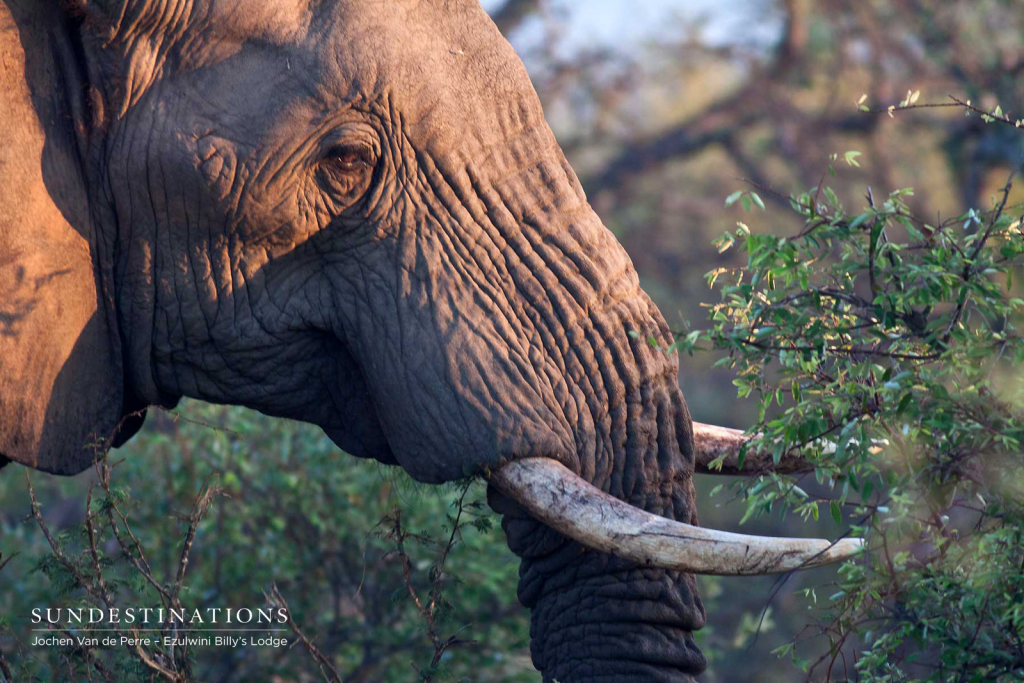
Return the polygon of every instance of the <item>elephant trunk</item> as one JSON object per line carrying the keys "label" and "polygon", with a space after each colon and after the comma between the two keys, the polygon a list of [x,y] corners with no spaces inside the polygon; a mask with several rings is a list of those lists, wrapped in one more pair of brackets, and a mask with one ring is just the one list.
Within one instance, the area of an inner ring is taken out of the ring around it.
{"label": "elephant trunk", "polygon": [[[683,681],[704,670],[706,663],[691,634],[704,625],[705,614],[692,574],[656,567],[590,549],[535,520],[535,516],[491,487],[491,506],[504,514],[503,525],[511,549],[522,558],[519,598],[532,610],[531,644],[533,659],[548,681]],[[578,415],[576,462],[571,465],[584,481],[628,504],[667,519],[694,525],[698,524],[692,483],[693,451],[690,418],[676,382],[676,362],[645,342],[652,326],[663,327],[661,317],[640,290],[611,308],[592,312],[588,322],[599,333],[590,338],[594,359],[582,395],[598,394]],[[633,328],[647,332],[638,340],[628,334]]]}
{"label": "elephant trunk", "polygon": [[[550,318],[559,324],[549,333],[556,343],[551,362],[561,370],[561,403],[575,443],[573,452],[541,454],[556,459],[586,482],[617,499],[658,516],[692,525],[698,524],[692,480],[694,457],[691,419],[677,383],[677,360],[647,341],[652,338],[665,346],[671,333],[659,311],[642,290],[628,257],[586,202],[568,165],[549,160],[496,189],[503,207],[515,218],[554,278],[547,285]],[[518,598],[532,610],[531,649],[535,664],[548,681],[684,681],[704,670],[706,663],[691,634],[704,625],[705,615],[693,574],[651,566],[590,549],[537,520],[529,511],[493,486],[488,490],[492,507],[504,515],[503,524],[510,548],[522,558]]]}

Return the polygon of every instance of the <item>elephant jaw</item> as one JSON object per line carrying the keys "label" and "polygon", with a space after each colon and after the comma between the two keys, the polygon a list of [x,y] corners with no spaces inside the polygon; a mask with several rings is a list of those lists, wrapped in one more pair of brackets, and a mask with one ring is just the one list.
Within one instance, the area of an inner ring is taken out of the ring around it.
{"label": "elephant jaw", "polygon": [[[863,544],[862,539],[846,538],[833,543],[826,540],[759,537],[706,529],[655,515],[621,501],[593,486],[554,460],[545,458],[528,458],[507,463],[490,475],[490,482],[507,496],[517,501],[535,517],[557,531],[587,547],[647,566],[706,575],[762,575],[806,569],[844,560],[860,552]],[[697,450],[702,451],[699,440]]]}

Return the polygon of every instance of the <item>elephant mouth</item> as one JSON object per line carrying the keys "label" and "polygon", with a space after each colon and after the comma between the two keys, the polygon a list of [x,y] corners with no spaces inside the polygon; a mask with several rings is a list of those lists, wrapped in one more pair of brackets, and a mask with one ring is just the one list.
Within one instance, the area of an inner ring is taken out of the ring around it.
{"label": "elephant mouth", "polygon": [[336,446],[347,453],[356,457],[375,460],[386,465],[399,465],[399,461],[382,433],[376,430],[366,429],[353,430],[349,428],[343,429],[324,427],[324,432]]}

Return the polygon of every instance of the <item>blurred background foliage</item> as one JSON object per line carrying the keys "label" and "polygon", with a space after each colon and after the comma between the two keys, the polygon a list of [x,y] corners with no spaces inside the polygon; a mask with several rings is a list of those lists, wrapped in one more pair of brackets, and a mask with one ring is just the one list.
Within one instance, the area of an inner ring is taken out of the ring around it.
{"label": "blurred background foliage", "polygon": [[[758,185],[769,210],[757,216],[757,232],[792,236],[804,226],[785,198],[819,185],[830,154],[860,150],[859,166],[844,166],[834,191],[855,216],[870,186],[880,198],[899,187],[914,186],[908,210],[937,224],[972,207],[987,208],[1021,154],[1021,135],[1010,126],[991,126],[959,109],[924,109],[888,115],[860,113],[857,102],[882,111],[919,89],[921,102],[947,102],[950,93],[988,110],[1020,111],[1024,66],[1024,16],[1014,0],[650,0],[640,4],[618,0],[485,0],[484,5],[524,58],[557,135],[598,212],[630,252],[645,287],[677,330],[706,325],[701,302],[718,301],[703,277],[711,269],[741,266],[747,257],[739,248],[720,253],[713,240],[745,218],[739,203],[724,209],[722,200],[749,180]],[[187,514],[205,479],[216,473],[222,492],[199,527],[182,603],[258,605],[275,580],[297,622],[347,681],[406,681],[428,670],[436,649],[409,593],[395,545],[378,524],[398,507],[407,530],[446,542],[451,530],[452,503],[463,490],[419,488],[400,472],[340,455],[316,429],[237,410],[184,402],[174,417],[154,411],[141,434],[115,454],[115,485],[130,489],[134,525],[156,573],[169,577],[179,559]],[[437,680],[538,681],[528,656],[529,615],[515,602],[516,565],[496,524],[464,527],[441,574],[449,607],[439,610],[439,632],[469,640],[445,651]],[[801,681],[806,675],[773,654],[816,620],[800,591],[837,580],[831,569],[778,578],[699,580],[710,621],[698,640],[711,661],[708,682]],[[0,578],[0,654],[47,680],[61,680],[67,663],[39,649],[24,650],[30,608],[79,601],[82,595],[55,596],[55,585],[34,572],[48,545],[28,515],[29,503],[22,472],[11,466],[0,477],[0,563],[18,551]],[[756,398],[737,400],[733,371],[712,367],[717,356],[683,354],[679,379],[695,420],[746,429],[759,418]],[[202,681],[321,680],[316,663],[299,649],[192,650]],[[34,475],[37,497],[52,529],[74,529],[83,522],[90,473],[70,480]],[[776,514],[748,520],[743,532],[834,537],[847,528],[824,514],[817,523]],[[746,507],[727,495],[708,496],[722,480],[703,477],[697,482],[702,525],[735,529]],[[440,545],[409,541],[413,584],[425,594],[436,584]],[[830,645],[823,641],[801,652],[812,659]],[[479,483],[468,491],[467,502],[483,501]],[[468,510],[474,518],[489,515],[485,506]],[[1016,205],[1024,195],[1013,189],[1008,203]]]}
{"label": "blurred background foliage", "polygon": [[[427,598],[440,553],[452,529],[453,506],[465,484],[434,488],[416,484],[401,470],[345,456],[313,426],[268,418],[250,411],[186,401],[175,414],[151,410],[143,439],[113,454],[112,485],[158,583],[174,582],[193,502],[208,479],[219,490],[197,530],[180,602],[189,611],[217,607],[264,607],[275,583],[300,628],[333,663],[342,681],[417,681],[415,667],[429,670],[435,649],[427,635],[425,623],[410,597],[388,517],[399,508],[404,531],[430,541],[410,539],[403,543],[411,564],[410,583]],[[514,598],[518,561],[506,548],[500,527],[491,527],[482,484],[472,484],[464,501],[467,522],[447,561],[444,596],[438,609],[438,628],[446,638],[468,625],[463,637],[477,642],[454,650],[442,660],[441,681],[487,672],[485,680],[536,681],[528,656],[529,615]],[[2,548],[5,553],[20,552],[4,570],[0,598],[5,656],[26,666],[17,680],[64,680],[69,664],[51,648],[28,648],[31,608],[90,605],[82,591],[62,592],[63,573],[46,561],[51,550],[35,522],[25,519],[30,503],[23,472],[5,473],[0,490],[4,506]],[[197,681],[246,681],[323,680],[302,645],[291,648],[192,648],[190,666]],[[76,530],[84,519],[91,472],[71,479],[33,475],[34,490],[50,529]],[[122,607],[160,607],[159,595],[128,565],[101,516],[97,524],[100,554],[115,561],[104,572]],[[74,531],[60,541],[69,556],[89,551],[85,540]],[[114,681],[150,680],[142,669],[137,678],[119,674]]]}

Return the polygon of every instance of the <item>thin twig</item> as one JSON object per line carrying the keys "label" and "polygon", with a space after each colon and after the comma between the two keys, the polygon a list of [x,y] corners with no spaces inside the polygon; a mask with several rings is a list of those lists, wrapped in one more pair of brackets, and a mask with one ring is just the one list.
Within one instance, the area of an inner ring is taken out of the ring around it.
{"label": "thin twig", "polygon": [[[108,523],[123,554],[157,592],[166,607],[171,608],[171,598],[170,593],[162,583],[156,580],[144,552],[140,541],[133,532],[126,516],[114,501],[110,486],[110,480],[113,468],[106,457],[96,462],[95,467],[100,484],[107,496],[107,511]],[[121,525],[132,542],[131,547],[124,541],[120,529]]]}
{"label": "thin twig", "polygon": [[14,683],[14,679],[10,669],[5,659],[0,652],[0,673],[2,673],[4,677],[4,683]]}
{"label": "thin twig", "polygon": [[[0,571],[2,571],[7,564],[16,557],[20,554],[20,551],[12,554],[5,559],[0,562]],[[0,559],[4,556],[0,553]]]}
{"label": "thin twig", "polygon": [[208,510],[214,496],[220,491],[218,487],[211,485],[208,480],[194,503],[189,519],[189,525],[184,542],[181,556],[178,566],[177,575],[171,593],[172,602],[177,603],[179,594],[183,584],[185,575],[189,562],[189,557],[198,526]]}
{"label": "thin twig", "polygon": [[[25,470],[26,482],[30,498],[31,508],[31,513],[43,533],[55,556],[72,575],[81,587],[96,600],[106,605],[109,610],[116,607],[110,597],[99,590],[95,583],[87,581],[78,568],[67,556],[52,535],[42,516],[40,507],[35,495],[27,469]],[[180,683],[184,680],[175,672],[158,663],[138,644],[132,645],[126,644],[126,649],[154,672],[175,683]],[[135,643],[139,643],[138,632],[131,628]]]}
{"label": "thin twig", "polygon": [[953,330],[961,320],[970,298],[970,293],[968,287],[971,279],[977,271],[976,261],[982,250],[992,234],[1006,207],[1015,176],[1024,163],[1024,154],[1018,161],[1011,170],[1002,191],[1002,198],[982,237],[977,243],[971,253],[970,258],[966,260],[961,276],[963,284],[956,308],[944,333],[941,342],[943,346],[948,343],[952,335]]}
{"label": "thin twig", "polygon": [[1016,121],[1003,114],[997,114],[993,111],[987,111],[957,97],[951,94],[947,96],[953,101],[946,103],[929,103],[900,105],[893,105],[884,108],[861,110],[865,114],[887,114],[891,115],[900,112],[919,109],[930,109],[961,108],[989,118],[995,121],[1018,128]]}
{"label": "thin twig", "polygon": [[287,613],[287,624],[298,639],[316,662],[325,680],[329,683],[342,683],[342,678],[331,662],[316,646],[310,638],[306,636],[302,630],[294,620],[286,601],[274,581],[270,593],[267,597]]}

